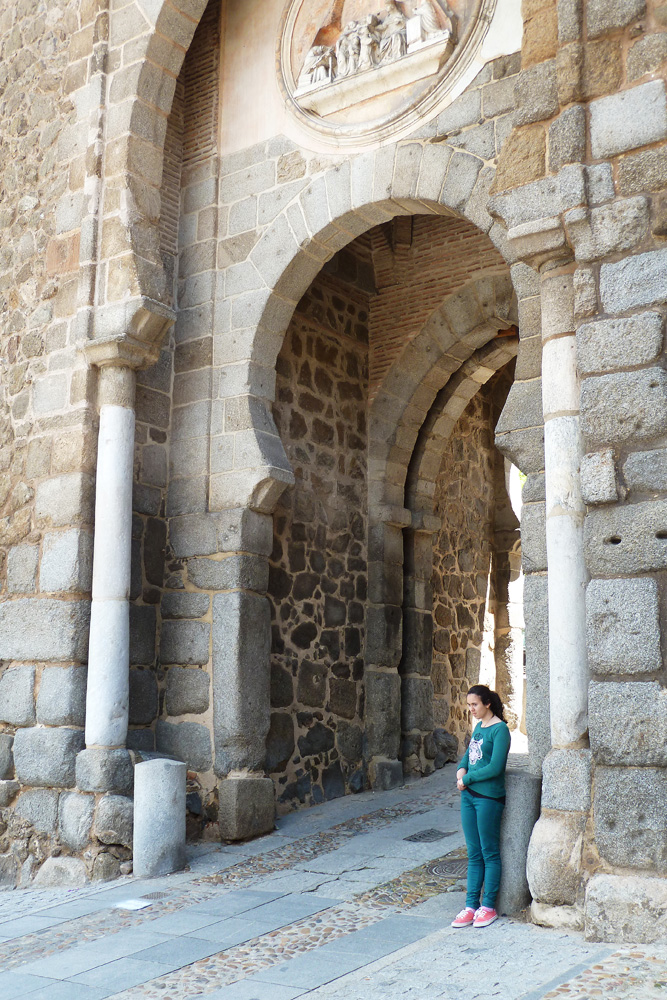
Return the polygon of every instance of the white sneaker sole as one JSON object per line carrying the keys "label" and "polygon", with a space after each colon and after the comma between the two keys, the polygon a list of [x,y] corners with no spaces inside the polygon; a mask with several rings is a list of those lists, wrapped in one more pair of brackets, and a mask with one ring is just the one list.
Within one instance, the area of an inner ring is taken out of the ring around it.
{"label": "white sneaker sole", "polygon": [[497,914],[489,919],[482,921],[473,922],[473,926],[477,928],[485,927],[496,921],[498,918]]}

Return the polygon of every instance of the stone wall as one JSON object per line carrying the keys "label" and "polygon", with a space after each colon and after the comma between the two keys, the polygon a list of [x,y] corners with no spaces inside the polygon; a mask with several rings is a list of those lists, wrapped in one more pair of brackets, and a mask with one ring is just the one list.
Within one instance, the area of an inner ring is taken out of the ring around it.
{"label": "stone wall", "polygon": [[[67,191],[83,184],[85,150],[76,143],[77,113],[72,95],[81,84],[80,56],[92,31],[90,12],[75,3],[63,3],[48,11],[42,3],[5,4],[0,14],[0,225],[3,235],[0,251],[0,518],[0,838],[0,882],[26,884],[50,855],[76,853],[86,843],[93,818],[94,798],[75,794],[74,757],[83,744],[88,608],[92,562],[92,492],[95,457],[95,415],[89,404],[94,382],[76,348],[76,332],[72,323],[79,287],[79,225],[81,201]],[[78,814],[78,832],[73,832],[72,814]],[[88,858],[91,871],[99,841]]]}
{"label": "stone wall", "polygon": [[288,330],[279,359],[274,417],[297,481],[280,500],[274,516],[274,546],[270,561],[269,590],[272,612],[271,693],[271,725],[267,742],[267,770],[274,777],[279,812],[302,803],[312,804],[363,788],[362,740],[364,707],[363,654],[367,588],[366,413],[368,370],[369,273],[349,253],[324,270],[300,302]]}
{"label": "stone wall", "polygon": [[437,485],[435,513],[442,519],[442,527],[434,538],[433,553],[433,647],[434,723],[457,737],[462,748],[470,729],[466,700],[467,688],[478,681],[492,571],[494,504],[494,475],[495,449],[493,445],[493,386],[491,382],[480,389],[460,418],[451,435],[448,449],[443,455]]}

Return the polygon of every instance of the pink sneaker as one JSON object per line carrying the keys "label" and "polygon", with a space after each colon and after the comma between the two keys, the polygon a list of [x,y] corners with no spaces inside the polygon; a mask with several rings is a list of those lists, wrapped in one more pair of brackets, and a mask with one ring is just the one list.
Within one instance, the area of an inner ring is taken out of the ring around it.
{"label": "pink sneaker", "polygon": [[476,914],[474,909],[471,907],[467,907],[460,911],[450,925],[455,928],[464,927],[472,925]]}
{"label": "pink sneaker", "polygon": [[495,909],[482,906],[474,913],[473,926],[476,927],[483,927],[487,926],[493,922],[499,917]]}

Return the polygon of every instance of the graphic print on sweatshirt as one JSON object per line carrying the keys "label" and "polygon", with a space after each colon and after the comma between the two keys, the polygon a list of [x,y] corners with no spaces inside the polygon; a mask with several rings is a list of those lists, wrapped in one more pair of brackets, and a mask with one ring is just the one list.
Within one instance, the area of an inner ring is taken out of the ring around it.
{"label": "graphic print on sweatshirt", "polygon": [[468,750],[469,756],[469,762],[471,766],[477,763],[483,756],[482,752],[483,736],[478,737],[480,738],[472,738],[470,742]]}

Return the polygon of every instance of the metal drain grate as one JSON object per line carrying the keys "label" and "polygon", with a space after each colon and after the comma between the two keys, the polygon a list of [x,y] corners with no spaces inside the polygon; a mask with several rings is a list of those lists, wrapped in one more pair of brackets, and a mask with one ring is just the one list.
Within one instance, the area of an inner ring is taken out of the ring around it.
{"label": "metal drain grate", "polygon": [[173,894],[169,892],[156,891],[151,893],[145,894],[140,899],[151,900],[160,900],[168,898]]}
{"label": "metal drain grate", "polygon": [[450,878],[464,878],[467,874],[468,862],[467,858],[453,858],[449,860],[440,859],[427,867],[430,874],[437,877]]}
{"label": "metal drain grate", "polygon": [[432,828],[430,828],[411,835],[404,838],[405,841],[423,843],[435,842],[449,836],[453,835],[455,831],[442,831]]}

